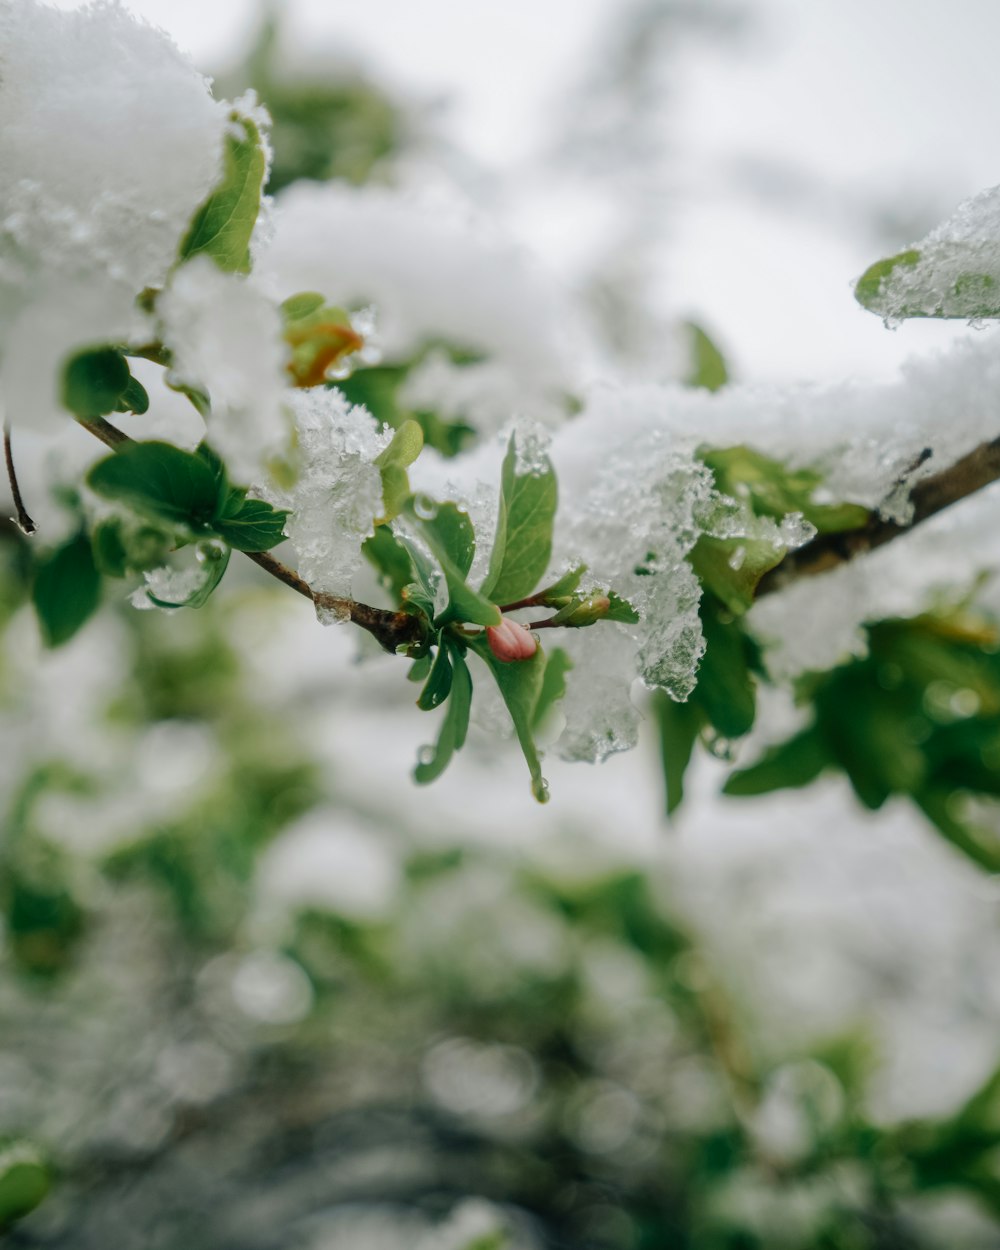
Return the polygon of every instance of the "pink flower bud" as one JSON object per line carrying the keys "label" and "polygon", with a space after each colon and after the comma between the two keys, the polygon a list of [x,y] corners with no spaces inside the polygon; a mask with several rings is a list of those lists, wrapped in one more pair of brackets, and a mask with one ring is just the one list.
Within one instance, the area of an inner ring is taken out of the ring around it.
{"label": "pink flower bud", "polygon": [[494,656],[500,661],[509,662],[527,659],[534,655],[537,649],[537,639],[528,629],[514,621],[504,618],[500,625],[486,628],[486,633],[488,644]]}

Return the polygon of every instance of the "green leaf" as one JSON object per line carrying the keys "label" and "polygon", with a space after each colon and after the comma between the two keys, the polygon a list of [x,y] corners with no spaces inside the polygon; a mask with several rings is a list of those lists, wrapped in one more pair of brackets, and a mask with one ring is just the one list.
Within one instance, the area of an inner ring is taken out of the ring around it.
{"label": "green leaf", "polygon": [[548,566],[551,556],[553,525],[557,507],[557,487],[555,474],[547,458],[543,458],[538,466],[527,472],[519,473],[517,466],[516,436],[512,434],[503,466],[500,498],[495,538],[488,573],[481,592],[501,605],[518,601],[531,593]]}
{"label": "green leaf", "polygon": [[626,623],[636,623],[640,619],[639,615],[629,602],[612,591],[606,592],[597,591],[584,598],[572,599],[561,607],[551,619],[554,624],[575,628],[587,627],[601,621],[608,620]]}
{"label": "green leaf", "polygon": [[426,748],[414,770],[414,779],[419,784],[428,784],[440,776],[447,766],[455,752],[463,746],[467,735],[472,695],[472,680],[461,648],[447,640],[444,645],[450,649],[453,672],[451,691],[438,739],[435,748]]}
{"label": "green leaf", "polygon": [[281,303],[281,311],[286,322],[298,321],[309,317],[324,306],[325,300],[323,295],[315,292],[303,292],[290,296]]}
{"label": "green leaf", "polygon": [[581,564],[569,570],[554,583],[538,592],[536,596],[541,603],[548,603],[561,600],[565,597],[570,596],[576,591],[586,571],[586,565]]}
{"label": "green leaf", "polygon": [[285,539],[284,524],[290,513],[286,510],[276,509],[266,501],[244,498],[241,492],[233,492],[230,502],[221,516],[212,523],[212,527],[219,536],[232,547],[245,552],[267,551]]}
{"label": "green leaf", "polygon": [[335,366],[343,367],[343,360],[364,348],[364,339],[353,326],[349,313],[341,307],[327,304],[322,296],[310,292],[291,297],[282,306],[285,323],[283,336],[292,353],[287,367],[295,386],[307,388],[321,385],[329,381]]}
{"label": "green leaf", "polygon": [[757,586],[764,574],[779,564],[785,556],[785,550],[761,539],[719,539],[702,533],[689,555],[689,561],[703,587],[709,591],[735,615],[744,615],[753,604]]}
{"label": "green leaf", "polygon": [[882,313],[884,309],[884,288],[891,280],[897,270],[912,270],[919,262],[921,258],[920,252],[914,249],[908,249],[891,257],[880,260],[871,265],[857,281],[854,294],[857,301],[870,311]]}
{"label": "green leaf", "polygon": [[37,1207],[48,1194],[51,1184],[51,1174],[48,1162],[36,1146],[22,1139],[0,1139],[0,1232]]}
{"label": "green leaf", "polygon": [[196,555],[204,570],[204,577],[201,583],[181,601],[170,601],[159,598],[147,589],[146,593],[149,600],[160,608],[171,609],[189,608],[196,609],[204,606],[221,581],[227,569],[231,554],[231,549],[212,542],[197,544]]}
{"label": "green leaf", "polygon": [[451,689],[453,680],[453,669],[448,653],[449,648],[439,635],[437,652],[430,667],[426,682],[417,701],[417,706],[422,710],[433,710],[447,699]]}
{"label": "green leaf", "polygon": [[756,764],[731,774],[724,786],[724,793],[733,796],[754,796],[786,788],[799,788],[812,782],[832,760],[828,749],[816,727],[812,726],[783,743],[770,748]]}
{"label": "green leaf", "polygon": [[45,645],[56,648],[72,638],[98,607],[100,598],[101,578],[95,563],[89,539],[82,532],[40,559],[36,567],[33,589],[33,601]]}
{"label": "green leaf", "polygon": [[693,698],[717,733],[726,739],[738,738],[749,732],[754,723],[756,706],[756,686],[750,670],[752,661],[756,659],[756,649],[745,634],[738,620],[733,619],[718,600],[706,593],[699,608],[706,645],[706,651],[698,670],[698,682]]}
{"label": "green leaf", "polygon": [[540,802],[548,802],[548,787],[542,775],[540,758],[533,736],[537,709],[541,700],[547,657],[540,646],[529,659],[503,663],[494,657],[485,639],[477,638],[471,645],[484,660],[492,672],[512,719],[516,735],[529,768],[533,796]]}
{"label": "green leaf", "polygon": [[407,674],[407,680],[416,683],[425,681],[429,673],[433,663],[433,658],[429,653],[414,660]]}
{"label": "green leaf", "polygon": [[103,519],[94,526],[91,537],[94,560],[101,573],[116,578],[123,578],[133,571],[142,571],[162,566],[177,541],[176,533],[142,522],[127,519],[120,516],[111,516]]}
{"label": "green leaf", "polygon": [[182,262],[198,255],[207,255],[225,272],[248,273],[251,267],[249,244],[259,211],[266,168],[266,157],[260,130],[251,119],[234,112],[230,116],[230,129],[224,141],[222,178],[195,214],[188,232],[180,245],[179,258]]}
{"label": "green leaf", "polygon": [[962,819],[955,813],[956,793],[950,789],[936,789],[930,787],[917,791],[913,797],[918,806],[942,836],[958,850],[992,875],[1000,871],[1000,845],[994,832],[980,828]]}
{"label": "green leaf", "polygon": [[[404,597],[404,588],[414,581],[416,575],[412,559],[406,547],[388,525],[376,527],[374,533],[363,543],[362,552],[379,574],[383,587],[390,592],[397,603],[401,603]],[[429,598],[433,603],[433,592]]]}
{"label": "green leaf", "polygon": [[408,476],[406,470],[418,457],[423,447],[423,432],[417,421],[407,420],[397,430],[391,442],[374,461],[381,471],[385,515],[376,520],[376,525],[381,525],[397,516],[403,509],[411,493]]}
{"label": "green leaf", "polygon": [[729,382],[729,374],[724,357],[716,345],[702,327],[693,322],[686,322],[684,326],[690,338],[692,362],[690,370],[684,381],[685,385],[714,392],[720,389]]}
{"label": "green leaf", "polygon": [[218,509],[219,483],[217,473],[201,455],[186,452],[166,443],[154,441],[123,444],[115,453],[94,465],[87,476],[88,486],[106,498],[123,501],[138,510],[159,519],[190,525],[194,529],[204,528],[212,521]]}
{"label": "green leaf", "polygon": [[686,703],[675,702],[664,692],[660,691],[654,696],[653,705],[659,729],[661,753],[666,795],[666,810],[668,817],[673,815],[683,800],[683,780],[693,752],[694,745],[705,722],[704,714],[699,706],[690,700]]}
{"label": "green leaf", "polygon": [[414,420],[421,426],[425,445],[432,447],[446,457],[453,457],[465,448],[475,436],[475,430],[462,420],[445,420],[434,412],[412,410],[402,402],[400,391],[411,371],[426,356],[426,348],[422,350],[405,363],[356,369],[350,377],[333,383],[334,388],[341,392],[350,403],[363,406],[380,422],[398,429],[406,420]]}
{"label": "green leaf", "polygon": [[573,667],[573,663],[568,654],[561,648],[556,647],[548,652],[543,677],[542,684],[532,721],[532,729],[536,732],[545,727],[550,714],[565,695],[567,674]]}
{"label": "green leaf", "polygon": [[498,625],[502,618],[498,608],[480,593],[467,584],[465,579],[471,566],[475,549],[475,537],[471,519],[452,502],[437,506],[434,515],[421,517],[415,512],[423,534],[444,575],[449,597],[448,606],[435,623],[443,624],[453,621],[461,621],[488,626]]}
{"label": "green leaf", "polygon": [[[422,549],[414,542],[400,535],[396,535],[397,540],[409,556],[415,581],[403,587],[401,593],[404,600],[418,609],[429,619],[433,619],[435,612],[437,573]],[[375,536],[381,531],[376,527]]]}
{"label": "green leaf", "polygon": [[141,415],[147,412],[150,404],[148,393],[138,380],[130,376],[129,380],[116,405],[116,412],[130,412]]}
{"label": "green leaf", "polygon": [[94,418],[116,411],[131,383],[138,387],[131,376],[127,362],[121,352],[113,348],[101,348],[82,352],[72,357],[64,366],[62,400],[65,407],[79,418]]}
{"label": "green leaf", "polygon": [[721,449],[699,449],[699,456],[712,472],[718,490],[734,498],[746,498],[755,514],[780,521],[789,513],[800,513],[822,534],[862,527],[870,518],[868,510],[859,504],[817,502],[817,494],[823,490],[823,476],[810,468],[789,469],[783,464],[744,445]]}

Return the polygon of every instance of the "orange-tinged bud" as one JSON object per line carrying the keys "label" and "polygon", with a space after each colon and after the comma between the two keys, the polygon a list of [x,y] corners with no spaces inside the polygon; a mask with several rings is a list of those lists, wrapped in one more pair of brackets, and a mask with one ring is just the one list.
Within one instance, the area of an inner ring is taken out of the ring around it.
{"label": "orange-tinged bud", "polygon": [[537,640],[531,631],[516,622],[505,618],[500,625],[488,627],[486,631],[487,641],[491,651],[499,661],[510,662],[527,659],[534,655],[537,649]]}

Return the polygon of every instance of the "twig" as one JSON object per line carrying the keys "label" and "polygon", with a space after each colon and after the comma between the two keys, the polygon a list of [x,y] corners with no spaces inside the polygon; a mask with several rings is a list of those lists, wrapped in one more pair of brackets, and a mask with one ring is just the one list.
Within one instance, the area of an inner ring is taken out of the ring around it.
{"label": "twig", "polygon": [[6,421],[3,428],[5,462],[16,515],[11,519],[25,536],[29,536],[37,531],[37,526],[25,508],[17,479],[12,452],[10,422]]}
{"label": "twig", "polygon": [[[343,598],[316,591],[296,573],[265,551],[243,553],[267,573],[311,601],[318,607],[350,621],[373,635],[384,649],[394,655],[400,647],[419,644],[424,638],[424,626],[415,614],[378,608],[347,598]],[[79,419],[79,424],[106,445],[115,450],[135,440],[103,418]]]}
{"label": "twig", "polygon": [[1000,438],[982,444],[950,466],[916,484],[909,496],[914,512],[907,525],[885,520],[874,513],[862,527],[836,533],[819,535],[799,549],[789,552],[781,562],[761,579],[756,591],[757,598],[778,591],[802,577],[810,577],[832,570],[905,534],[927,519],[1000,479]]}

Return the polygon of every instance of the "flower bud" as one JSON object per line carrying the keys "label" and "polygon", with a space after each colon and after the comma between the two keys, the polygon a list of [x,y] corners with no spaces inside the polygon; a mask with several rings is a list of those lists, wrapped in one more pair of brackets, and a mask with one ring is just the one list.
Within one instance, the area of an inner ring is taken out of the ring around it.
{"label": "flower bud", "polygon": [[500,661],[509,662],[528,659],[536,653],[538,643],[535,637],[528,629],[514,621],[504,618],[499,626],[486,627],[487,642],[493,655]]}
{"label": "flower bud", "polygon": [[564,608],[553,618],[556,623],[570,627],[587,627],[606,617],[611,607],[611,600],[607,595],[595,594],[581,602],[577,602]]}

